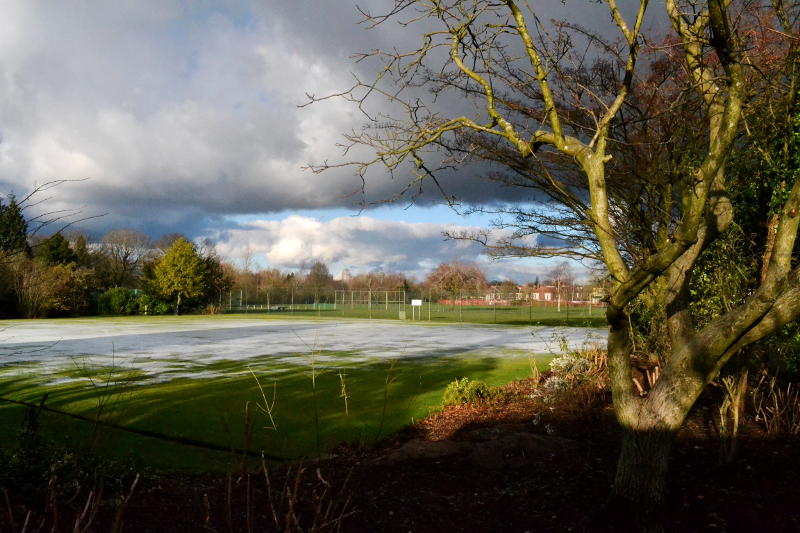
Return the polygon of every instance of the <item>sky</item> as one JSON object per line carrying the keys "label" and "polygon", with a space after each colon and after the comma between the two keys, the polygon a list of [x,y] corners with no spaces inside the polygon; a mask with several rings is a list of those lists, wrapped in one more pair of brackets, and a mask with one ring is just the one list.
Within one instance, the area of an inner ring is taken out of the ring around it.
{"label": "sky", "polygon": [[[422,278],[439,263],[455,260],[478,262],[491,278],[529,282],[553,269],[554,260],[489,260],[477,244],[443,239],[443,231],[487,227],[489,216],[459,216],[430,188],[414,201],[361,209],[360,180],[351,168],[337,168],[316,175],[305,168],[311,164],[342,161],[342,133],[362,127],[364,116],[343,100],[329,100],[306,107],[307,94],[328,95],[350,87],[354,75],[369,78],[375,65],[353,62],[354,52],[416,43],[420,38],[396,23],[367,31],[352,0],[165,0],[65,1],[2,0],[3,15],[0,19],[0,192],[21,195],[50,180],[72,180],[46,192],[46,210],[77,209],[85,219],[75,225],[96,237],[113,228],[136,228],[156,239],[167,232],[214,239],[221,254],[238,261],[250,254],[262,268],[299,269],[317,260],[327,262],[332,272],[401,271]],[[465,171],[446,178],[447,192],[466,202],[526,201],[515,191],[491,186]],[[606,7],[587,0],[563,2],[539,1],[541,19],[569,17],[578,23],[611,25]],[[371,172],[363,193],[370,203],[392,198],[404,184],[403,177]],[[384,0],[359,0],[359,7],[379,13],[391,3]]]}

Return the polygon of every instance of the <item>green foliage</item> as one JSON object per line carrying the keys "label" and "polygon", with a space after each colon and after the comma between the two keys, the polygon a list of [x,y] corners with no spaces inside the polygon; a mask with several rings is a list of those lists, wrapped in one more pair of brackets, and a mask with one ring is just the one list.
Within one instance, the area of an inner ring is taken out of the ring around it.
{"label": "green foliage", "polygon": [[493,400],[497,395],[497,391],[482,381],[472,380],[466,377],[452,381],[447,387],[443,394],[442,405],[458,405],[467,403],[474,404],[489,402]]}
{"label": "green foliage", "polygon": [[14,253],[19,252],[30,253],[30,249],[27,242],[27,234],[28,230],[27,223],[22,214],[21,208],[17,203],[13,194],[8,195],[8,202],[6,205],[0,198],[0,251]]}
{"label": "green foliage", "polygon": [[[751,121],[747,136],[743,136],[737,150],[733,151],[726,166],[726,173],[736,222],[703,253],[694,270],[690,288],[692,300],[690,308],[697,326],[701,327],[720,315],[742,303],[757,285],[769,246],[770,232],[777,230],[777,218],[792,187],[800,176],[800,115],[787,113],[786,109],[796,108],[797,93],[783,102],[777,102],[767,96],[752,103]],[[796,373],[800,370],[800,324],[791,322],[754,348],[755,353],[761,352],[767,354],[766,363],[773,371]]]}
{"label": "green foliage", "polygon": [[78,267],[73,263],[68,264],[57,264],[51,268],[55,278],[59,282],[53,289],[48,316],[80,316],[90,314],[90,308],[91,294],[94,284],[93,272],[86,268]]}
{"label": "green foliage", "polygon": [[109,290],[102,294],[99,301],[99,313],[102,315],[129,315],[136,314],[139,310],[139,302],[132,290],[120,287],[109,289]]}
{"label": "green foliage", "polygon": [[36,249],[35,257],[48,265],[65,264],[76,261],[77,257],[75,253],[70,247],[69,243],[59,232],[48,238],[42,241]]}
{"label": "green foliage", "polygon": [[634,355],[639,358],[656,362],[660,361],[669,350],[668,333],[666,326],[666,310],[664,304],[658,297],[659,282],[653,284],[655,290],[646,290],[633,301],[630,307],[631,311],[630,316],[633,341]]}
{"label": "green foliage", "polygon": [[800,380],[800,322],[792,322],[783,327],[771,337],[765,341],[764,346],[766,351],[770,356],[771,361],[768,362],[771,370],[779,373],[784,377],[791,380]]}
{"label": "green foliage", "polygon": [[175,303],[176,314],[179,313],[181,305],[190,303],[203,295],[207,287],[207,270],[204,261],[197,253],[193,244],[180,237],[173,244],[163,257],[156,263],[153,271],[155,284],[162,296],[169,301]]}
{"label": "green foliage", "polygon": [[88,249],[86,237],[81,234],[76,237],[74,250],[75,256],[75,261],[79,266],[88,267],[92,266],[92,257]]}
{"label": "green foliage", "polygon": [[764,188],[769,195],[768,209],[770,214],[779,214],[789,194],[790,189],[800,175],[800,114],[786,120],[769,121],[761,132],[762,139],[756,140],[762,144],[758,158],[749,163],[755,167],[756,176],[761,179],[748,181],[748,185],[753,188]]}
{"label": "green foliage", "polygon": [[[167,315],[173,308],[166,302],[154,296],[145,293],[141,293],[122,287],[115,287],[101,294],[97,302],[98,314],[109,316],[144,315]],[[85,300],[87,307],[90,299],[87,294]],[[85,271],[87,269],[79,269]]]}
{"label": "green foliage", "polygon": [[204,300],[210,303],[217,303],[233,287],[233,280],[224,269],[222,264],[218,257],[212,255],[203,258],[203,262],[205,267],[205,278],[206,276]]}
{"label": "green foliage", "polygon": [[170,305],[162,300],[147,293],[145,293],[138,296],[138,310],[141,315],[164,315],[170,313],[171,309]]}
{"label": "green foliage", "polygon": [[3,269],[11,282],[19,313],[28,318],[55,316],[74,316],[88,313],[90,296],[93,284],[93,277],[91,271],[72,264],[49,266],[36,259],[29,259],[22,254],[18,254],[5,264]]}
{"label": "green foliage", "polygon": [[701,327],[742,303],[745,298],[754,287],[758,277],[758,263],[751,253],[753,246],[739,226],[732,224],[725,233],[703,252],[696,265],[690,285],[691,304],[690,309],[696,324]]}

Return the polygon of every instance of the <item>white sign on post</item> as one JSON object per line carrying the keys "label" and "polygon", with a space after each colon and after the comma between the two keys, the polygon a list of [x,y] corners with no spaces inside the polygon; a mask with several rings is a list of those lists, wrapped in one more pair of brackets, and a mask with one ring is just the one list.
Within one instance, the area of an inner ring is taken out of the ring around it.
{"label": "white sign on post", "polygon": [[412,320],[414,320],[416,315],[415,310],[416,308],[420,308],[419,315],[419,319],[421,319],[422,305],[422,299],[413,299],[411,300],[412,312]]}

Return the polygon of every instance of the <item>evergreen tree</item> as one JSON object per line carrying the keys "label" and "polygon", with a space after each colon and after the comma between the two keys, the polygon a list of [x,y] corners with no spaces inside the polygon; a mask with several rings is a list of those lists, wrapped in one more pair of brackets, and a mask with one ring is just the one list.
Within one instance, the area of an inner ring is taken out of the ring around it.
{"label": "evergreen tree", "polygon": [[76,239],[74,247],[75,257],[75,262],[82,267],[92,267],[92,257],[88,249],[86,237],[82,234],[79,234]]}
{"label": "evergreen tree", "polygon": [[22,252],[26,254],[30,254],[30,248],[27,242],[27,234],[28,230],[27,223],[17,202],[13,194],[8,194],[8,204],[5,204],[0,198],[0,250],[10,253],[15,253]]}
{"label": "evergreen tree", "polygon": [[214,256],[208,256],[203,258],[206,278],[205,283],[205,291],[204,298],[209,303],[216,304],[221,301],[222,295],[228,292],[233,286],[233,280],[226,271],[218,257]]}
{"label": "evergreen tree", "polygon": [[71,249],[69,243],[59,231],[57,233],[41,242],[36,249],[36,258],[48,265],[68,264],[76,262],[77,256],[75,252]]}

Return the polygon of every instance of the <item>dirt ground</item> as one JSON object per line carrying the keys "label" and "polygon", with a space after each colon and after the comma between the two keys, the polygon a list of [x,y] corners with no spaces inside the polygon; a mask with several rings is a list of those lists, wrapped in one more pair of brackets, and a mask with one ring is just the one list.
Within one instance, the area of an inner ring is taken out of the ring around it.
{"label": "dirt ground", "polygon": [[[609,407],[603,403],[589,407],[552,406],[544,408],[530,397],[530,383],[513,383],[511,399],[493,406],[454,406],[434,415],[376,449],[356,449],[342,445],[331,458],[269,472],[269,486],[263,472],[218,478],[165,478],[144,480],[125,511],[125,531],[293,531],[327,524],[347,532],[603,531],[602,510],[612,481],[619,441]],[[719,443],[710,423],[711,402],[701,401],[677,439],[670,461],[669,531],[800,531],[800,438],[767,439],[749,419],[744,425],[738,457],[732,465],[718,466]],[[111,514],[99,515],[97,524],[110,521]]]}

